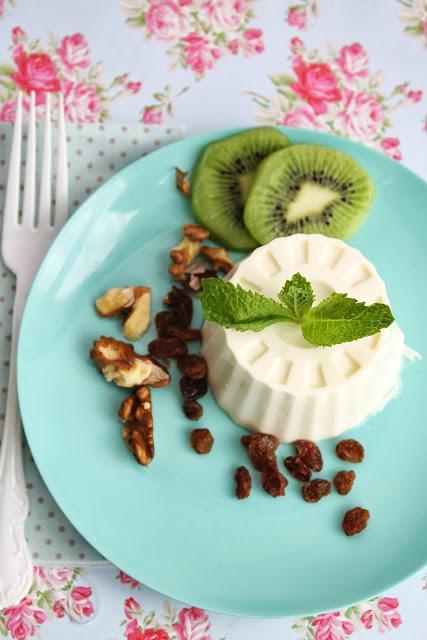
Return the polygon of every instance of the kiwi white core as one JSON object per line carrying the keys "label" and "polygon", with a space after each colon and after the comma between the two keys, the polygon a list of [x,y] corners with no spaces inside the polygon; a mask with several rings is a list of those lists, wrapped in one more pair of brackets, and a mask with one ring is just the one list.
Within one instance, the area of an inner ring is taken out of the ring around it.
{"label": "kiwi white core", "polygon": [[252,171],[251,173],[243,174],[238,177],[238,180],[240,188],[242,199],[242,203],[245,203],[249,194],[252,185],[254,173]]}
{"label": "kiwi white core", "polygon": [[286,218],[288,222],[294,222],[304,218],[309,212],[310,215],[321,214],[326,207],[340,197],[336,192],[324,186],[309,182],[302,185],[295,198],[287,207]]}

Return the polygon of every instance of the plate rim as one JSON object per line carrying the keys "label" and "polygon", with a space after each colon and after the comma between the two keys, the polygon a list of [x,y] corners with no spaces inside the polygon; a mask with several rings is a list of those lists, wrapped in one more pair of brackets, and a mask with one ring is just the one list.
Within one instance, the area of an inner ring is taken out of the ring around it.
{"label": "plate rim", "polygon": [[[172,142],[128,164],[97,188],[75,211],[54,239],[37,270],[26,299],[17,346],[17,389],[25,435],[32,452],[34,443],[31,433],[24,425],[30,423],[29,415],[25,416],[26,411],[24,386],[22,382],[22,372],[24,368],[21,335],[21,328],[26,329],[31,301],[41,276],[41,271],[45,263],[67,235],[79,224],[85,209],[105,191],[109,190],[112,184],[137,166],[149,163],[153,156],[158,157],[169,152],[172,148],[197,143],[211,136],[217,139],[256,127],[239,127],[210,130]],[[377,150],[356,141],[329,133],[300,128],[278,126],[277,128],[292,139],[292,134],[296,132],[316,138],[315,144],[323,145],[322,139],[326,145],[334,148],[333,140],[338,141],[345,146],[356,149],[361,148],[382,162],[396,168],[419,181],[427,193],[427,181],[420,175]],[[192,602],[191,606],[199,607],[211,612],[238,617],[261,619],[280,619],[286,617],[300,617],[311,614],[303,608],[294,608],[291,613],[280,613],[260,611],[237,611],[234,607],[218,609],[201,599],[196,602]],[[424,562],[404,572],[398,580],[391,580],[373,591],[361,593],[353,602],[341,601],[338,596],[326,606],[321,611],[340,609],[360,601],[369,599],[378,595],[378,591],[387,590],[404,581],[426,566],[427,562],[427,548]],[[39,472],[50,493],[66,517],[88,543],[98,551],[103,545],[94,544],[91,534],[86,535],[85,526],[77,525],[75,521],[57,498],[56,491],[45,476],[45,470],[40,468],[37,453],[34,457]],[[182,598],[172,590],[154,586],[144,582],[145,586],[166,596],[182,602]],[[110,563],[132,575],[132,568],[115,562],[114,553],[107,555],[99,551]],[[89,219],[98,214],[94,211]],[[328,145],[328,140],[333,142]]]}

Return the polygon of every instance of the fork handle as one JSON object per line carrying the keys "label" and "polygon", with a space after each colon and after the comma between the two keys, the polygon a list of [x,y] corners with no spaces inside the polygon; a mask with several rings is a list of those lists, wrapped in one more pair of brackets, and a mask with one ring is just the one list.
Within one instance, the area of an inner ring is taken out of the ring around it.
{"label": "fork handle", "polygon": [[0,609],[18,603],[28,592],[32,584],[33,568],[24,529],[29,506],[23,470],[22,449],[22,429],[17,396],[16,373],[16,351],[20,322],[30,279],[24,277],[21,281],[17,280],[13,317],[9,378],[6,413],[0,455]]}

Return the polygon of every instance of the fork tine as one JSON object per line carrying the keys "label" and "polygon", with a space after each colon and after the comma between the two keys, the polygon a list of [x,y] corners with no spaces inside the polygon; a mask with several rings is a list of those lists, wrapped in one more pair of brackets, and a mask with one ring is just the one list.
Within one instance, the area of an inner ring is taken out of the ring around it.
{"label": "fork tine", "polygon": [[26,226],[34,226],[35,202],[36,157],[36,127],[35,122],[36,118],[35,109],[35,92],[32,90],[30,98],[30,115],[28,131],[26,159],[25,172],[25,179],[24,196],[21,223]]}
{"label": "fork tine", "polygon": [[40,187],[39,212],[38,223],[39,226],[47,226],[51,224],[51,182],[52,178],[51,173],[51,101],[51,94],[47,92],[46,97],[44,128],[43,154]]}
{"label": "fork tine", "polygon": [[[11,150],[8,174],[7,189],[3,217],[3,226],[17,224],[18,220],[19,204],[20,173],[21,155],[22,119],[22,94],[20,90],[17,99],[16,111]],[[2,239],[2,245],[6,236],[3,232]]]}
{"label": "fork tine", "polygon": [[59,229],[64,223],[68,216],[68,178],[67,155],[63,97],[61,93],[59,97],[58,116],[57,151],[57,161],[55,207],[55,214],[54,225]]}

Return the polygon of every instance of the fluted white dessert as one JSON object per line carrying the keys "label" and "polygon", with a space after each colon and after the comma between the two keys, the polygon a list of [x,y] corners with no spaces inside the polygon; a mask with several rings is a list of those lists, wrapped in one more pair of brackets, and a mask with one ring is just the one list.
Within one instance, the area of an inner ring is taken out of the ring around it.
{"label": "fluted white dessert", "polygon": [[[368,416],[380,410],[399,389],[401,364],[404,351],[404,336],[396,322],[376,335],[331,347],[317,347],[305,341],[299,326],[288,323],[274,324],[259,332],[239,332],[207,322],[203,329],[203,353],[209,366],[209,382],[218,403],[236,423],[252,430],[276,435],[281,441],[290,442],[300,438],[318,440],[335,436],[359,424]],[[384,283],[373,265],[357,250],[339,240],[319,235],[297,234],[289,237],[276,239],[257,249],[237,266],[229,281],[248,289],[275,298],[287,279],[298,271],[311,282],[316,296],[315,305],[333,292],[343,293],[369,304],[376,302],[389,303]]]}

